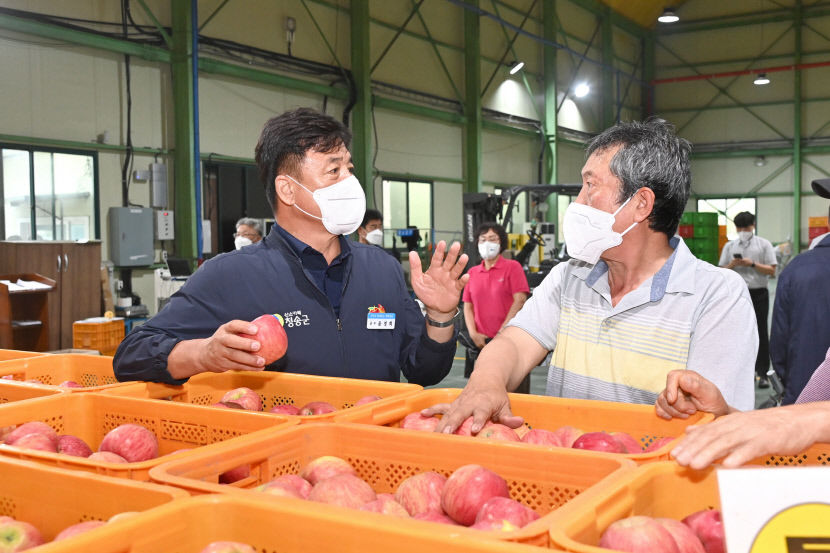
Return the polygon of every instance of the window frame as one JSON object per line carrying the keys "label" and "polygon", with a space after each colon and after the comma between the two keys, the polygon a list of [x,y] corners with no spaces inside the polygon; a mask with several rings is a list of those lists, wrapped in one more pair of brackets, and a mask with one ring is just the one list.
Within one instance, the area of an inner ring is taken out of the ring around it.
{"label": "window frame", "polygon": [[[433,180],[413,178],[401,176],[389,175],[385,175],[381,174],[381,206],[383,206],[383,195],[385,192],[385,183],[392,181],[405,184],[406,212],[406,227],[411,226],[411,215],[409,199],[410,184],[414,182],[416,183],[429,185],[429,237],[422,236],[422,241],[427,239],[429,244],[434,244],[435,224],[435,214],[434,203],[435,183]],[[384,230],[388,228],[387,219],[388,215],[387,210],[383,210],[384,222]],[[427,243],[423,241],[421,247],[426,247]],[[385,246],[385,235],[384,237],[384,248]]]}

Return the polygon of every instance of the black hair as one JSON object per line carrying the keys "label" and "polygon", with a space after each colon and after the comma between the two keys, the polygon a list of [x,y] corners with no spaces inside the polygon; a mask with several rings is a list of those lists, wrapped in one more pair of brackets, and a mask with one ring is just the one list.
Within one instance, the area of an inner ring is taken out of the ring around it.
{"label": "black hair", "polygon": [[383,221],[383,215],[379,210],[371,208],[367,208],[365,212],[363,220],[360,226],[365,227],[370,221],[377,220]]}
{"label": "black hair", "polygon": [[738,228],[745,228],[751,226],[755,224],[755,216],[751,213],[747,211],[744,211],[739,213],[735,216],[733,221],[737,229]]}
{"label": "black hair", "polygon": [[255,149],[255,158],[261,180],[265,188],[266,199],[274,210],[276,197],[275,179],[278,174],[293,173],[295,177],[308,150],[324,153],[332,152],[342,145],[349,148],[352,134],[342,123],[332,117],[309,108],[299,108],[269,119],[264,126]]}
{"label": "black hair", "polygon": [[476,241],[484,234],[491,230],[498,235],[500,243],[500,253],[506,250],[508,246],[508,238],[503,226],[500,225],[494,222],[484,222],[479,225],[476,234]]}

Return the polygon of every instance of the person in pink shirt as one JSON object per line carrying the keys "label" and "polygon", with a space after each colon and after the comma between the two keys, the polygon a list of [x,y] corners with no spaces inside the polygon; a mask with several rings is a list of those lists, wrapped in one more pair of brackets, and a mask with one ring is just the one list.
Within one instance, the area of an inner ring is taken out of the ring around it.
{"label": "person in pink shirt", "polygon": [[[494,222],[486,222],[481,224],[477,230],[478,247],[482,262],[468,271],[470,278],[463,291],[464,319],[470,339],[478,350],[468,349],[468,363],[465,369],[465,377],[472,373],[472,367],[479,350],[496,335],[521,308],[529,296],[529,288],[526,276],[520,264],[514,260],[504,258],[502,254],[507,248],[508,240],[504,227]],[[516,390],[521,390],[528,386],[523,382]]]}

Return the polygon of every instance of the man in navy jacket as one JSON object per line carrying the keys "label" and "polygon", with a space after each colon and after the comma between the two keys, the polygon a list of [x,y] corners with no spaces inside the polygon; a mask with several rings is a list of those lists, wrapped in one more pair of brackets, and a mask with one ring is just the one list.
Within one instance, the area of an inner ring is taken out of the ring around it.
{"label": "man in navy jacket", "polygon": [[344,235],[353,232],[362,220],[366,201],[352,173],[349,131],[336,119],[303,107],[268,120],[256,148],[257,164],[278,223],[262,242],[208,260],[156,316],[129,334],[119,347],[113,363],[118,380],[146,380],[179,384],[196,373],[264,369],[259,342],[239,335],[257,333],[251,321],[265,312],[281,315],[288,340],[287,353],[267,369],[317,375],[398,381],[402,372],[410,382],[425,385],[437,384],[449,372],[455,351],[456,331],[453,324],[462,288],[469,277],[461,275],[468,259],[456,242],[448,250],[442,241],[436,247],[429,269],[424,272],[416,252],[410,253],[411,285],[427,311],[425,317],[407,290],[400,265],[381,249],[348,241]]}

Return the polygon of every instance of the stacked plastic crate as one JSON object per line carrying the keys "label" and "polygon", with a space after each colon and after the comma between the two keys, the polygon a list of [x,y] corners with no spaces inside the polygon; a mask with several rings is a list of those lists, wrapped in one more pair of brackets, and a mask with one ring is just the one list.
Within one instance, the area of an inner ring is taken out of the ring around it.
{"label": "stacked plastic crate", "polygon": [[809,217],[808,222],[809,223],[808,230],[808,238],[810,242],[816,237],[826,233],[830,232],[830,228],[828,224],[828,216],[822,217]]}
{"label": "stacked plastic crate", "polygon": [[719,240],[720,234],[717,213],[699,212],[685,212],[682,216],[678,230],[678,234],[683,238],[693,255],[714,265],[718,265],[720,247]]}

